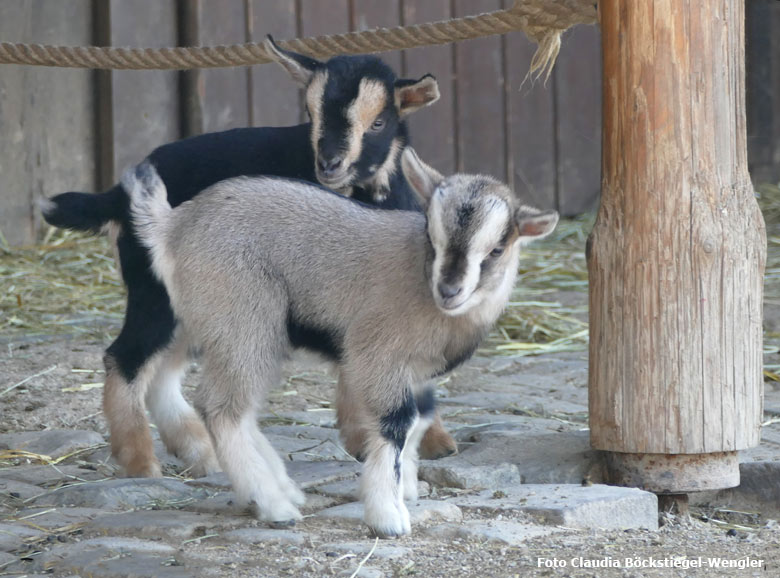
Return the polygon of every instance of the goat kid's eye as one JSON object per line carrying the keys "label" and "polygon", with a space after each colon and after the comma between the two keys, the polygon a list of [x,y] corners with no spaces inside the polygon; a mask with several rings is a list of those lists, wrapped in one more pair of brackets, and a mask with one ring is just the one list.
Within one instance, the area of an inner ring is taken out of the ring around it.
{"label": "goat kid's eye", "polygon": [[490,252],[489,256],[493,258],[496,258],[500,256],[504,253],[505,248],[500,246],[495,248]]}
{"label": "goat kid's eye", "polygon": [[377,132],[382,130],[385,126],[385,121],[382,119],[377,119],[372,123],[371,128],[371,130]]}

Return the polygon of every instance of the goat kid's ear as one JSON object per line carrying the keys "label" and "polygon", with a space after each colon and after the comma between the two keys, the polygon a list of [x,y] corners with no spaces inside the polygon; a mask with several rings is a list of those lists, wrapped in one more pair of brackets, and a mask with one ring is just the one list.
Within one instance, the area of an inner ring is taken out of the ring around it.
{"label": "goat kid's ear", "polygon": [[395,82],[394,91],[395,104],[400,116],[405,116],[421,108],[434,103],[440,98],[438,83],[433,75],[427,74],[418,80],[404,79],[400,79]]}
{"label": "goat kid's ear", "polygon": [[316,69],[323,64],[319,61],[307,56],[283,49],[276,44],[271,35],[268,35],[263,45],[268,54],[286,70],[294,80],[302,86],[306,87]]}
{"label": "goat kid's ear", "polygon": [[555,228],[559,219],[559,215],[557,211],[553,210],[542,211],[528,206],[521,206],[516,211],[515,216],[515,220],[518,230],[519,240],[526,242],[543,238],[551,233]]}
{"label": "goat kid's ear", "polygon": [[422,161],[411,146],[407,146],[404,150],[401,157],[401,168],[404,175],[414,191],[418,196],[423,207],[427,207],[428,203],[436,188],[445,179],[440,173]]}

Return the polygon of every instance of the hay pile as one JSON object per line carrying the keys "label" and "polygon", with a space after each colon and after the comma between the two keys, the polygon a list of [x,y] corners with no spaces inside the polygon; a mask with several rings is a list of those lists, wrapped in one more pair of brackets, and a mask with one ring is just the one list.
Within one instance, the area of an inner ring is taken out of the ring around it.
{"label": "hay pile", "polygon": [[[11,249],[0,240],[0,336],[5,341],[34,339],[41,336],[63,334],[88,336],[108,341],[119,329],[123,315],[125,295],[108,239],[50,228],[41,245]],[[584,252],[585,242],[594,220],[593,214],[575,219],[563,220],[550,238],[526,248],[520,266],[519,277],[508,310],[482,348],[481,353],[513,356],[565,351],[584,351],[587,346],[587,272]],[[757,187],[761,207],[768,225],[768,257],[765,284],[765,299],[768,304],[780,306],[780,187],[766,184]],[[780,331],[768,331],[765,335],[767,352],[775,353],[780,350]],[[768,368],[780,370],[780,364]]]}
{"label": "hay pile", "polygon": [[585,243],[594,220],[594,215],[587,215],[576,219],[562,220],[550,238],[524,248],[519,274],[508,309],[481,351],[492,354],[518,356],[567,351],[577,351],[586,349],[588,336],[587,315],[587,298],[588,282],[585,255]]}
{"label": "hay pile", "polygon": [[[50,228],[41,244],[33,247],[9,248],[6,244],[0,248],[0,335],[7,341],[29,340],[49,335],[79,335],[108,340],[117,333],[123,316],[125,291],[114,261],[111,245],[107,239]],[[484,348],[487,353],[522,355],[584,348],[587,338],[585,298],[577,306],[567,306],[555,298],[556,291],[587,293],[587,283],[584,252],[586,233],[592,224],[592,217],[562,222],[551,238],[527,248],[521,263],[520,277],[510,307]]]}
{"label": "hay pile", "polygon": [[92,237],[77,233],[50,228],[41,244],[33,247],[10,248],[6,245],[0,247],[0,336],[9,341],[34,339],[42,336],[68,334],[103,338],[115,333],[121,323],[125,304],[124,287],[119,277],[109,241],[103,237]]}

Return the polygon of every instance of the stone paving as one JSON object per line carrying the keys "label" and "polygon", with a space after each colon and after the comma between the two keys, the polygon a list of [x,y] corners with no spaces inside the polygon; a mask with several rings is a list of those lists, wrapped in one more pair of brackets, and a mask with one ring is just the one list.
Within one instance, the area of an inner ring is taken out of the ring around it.
{"label": "stone paving", "polygon": [[[360,467],[339,445],[333,411],[324,403],[318,407],[291,407],[265,415],[262,422],[271,442],[286,459],[290,475],[308,494],[304,520],[292,529],[268,529],[233,502],[227,479],[221,473],[204,478],[119,479],[102,435],[93,431],[63,430],[0,434],[0,447],[56,457],[71,456],[56,465],[21,464],[0,469],[0,575],[147,576],[292,575],[405,576],[399,569],[415,562],[411,539],[375,542],[361,522],[362,506],[356,501]],[[516,359],[477,357],[436,387],[442,415],[459,442],[459,455],[420,464],[420,499],[409,506],[415,547],[426,543],[432,552],[446,544],[488,543],[501,548],[517,547],[530,539],[564,533],[569,529],[658,530],[657,496],[641,490],[604,486],[602,457],[589,448],[587,426],[587,370],[583,352]],[[780,508],[780,427],[769,424],[761,447],[743,453],[741,488],[696,497],[697,502],[725,502],[768,511]],[[181,471],[181,465],[157,445],[167,473]],[[766,406],[780,409],[780,392],[768,387]],[[288,373],[303,371],[293,364]]]}

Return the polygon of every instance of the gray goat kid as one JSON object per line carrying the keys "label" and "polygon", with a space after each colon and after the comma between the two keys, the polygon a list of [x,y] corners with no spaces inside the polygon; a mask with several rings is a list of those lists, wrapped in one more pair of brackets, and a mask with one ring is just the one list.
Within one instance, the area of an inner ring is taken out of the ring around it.
{"label": "gray goat kid", "polygon": [[259,519],[285,525],[299,519],[304,496],[287,475],[282,461],[257,427],[255,414],[267,390],[278,382],[281,363],[291,348],[291,326],[304,326],[327,337],[337,354],[341,392],[350,392],[349,410],[367,433],[361,490],[365,508],[364,521],[381,537],[397,536],[411,532],[405,500],[417,498],[417,447],[432,418],[432,405],[422,384],[466,360],[505,308],[516,276],[521,244],[550,234],[559,219],[555,211],[542,212],[519,203],[508,188],[490,177],[458,174],[445,179],[407,148],[402,157],[402,170],[413,188],[427,203],[426,214],[378,211],[352,202],[315,185],[269,177],[231,179],[213,186],[174,210],[167,202],[165,187],[148,162],[126,173],[123,180],[140,240],[151,251],[154,271],[166,286],[180,324],[174,341],[200,348],[205,373],[195,401],[215,442],[216,454],[240,501],[254,503]]}

